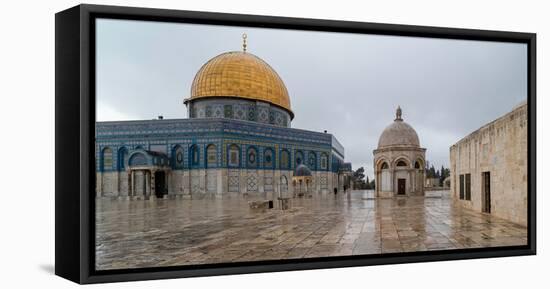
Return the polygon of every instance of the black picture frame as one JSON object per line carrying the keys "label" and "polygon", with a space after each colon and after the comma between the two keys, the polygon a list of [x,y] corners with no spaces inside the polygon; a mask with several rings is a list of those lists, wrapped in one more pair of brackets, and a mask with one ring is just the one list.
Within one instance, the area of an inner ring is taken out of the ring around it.
{"label": "black picture frame", "polygon": [[[536,33],[524,33],[372,23],[217,13],[94,5],[83,4],[57,13],[55,19],[55,181],[55,274],[78,283],[94,283],[234,274],[375,265],[464,259],[528,255],[536,255]],[[204,265],[95,271],[94,262],[95,248],[94,244],[95,196],[93,187],[95,178],[94,168],[95,164],[94,145],[95,117],[94,24],[97,18],[129,19],[155,21],[291,29],[387,35],[525,43],[528,48],[528,245],[522,246],[466,249],[372,255],[311,258],[296,260],[266,261]]]}

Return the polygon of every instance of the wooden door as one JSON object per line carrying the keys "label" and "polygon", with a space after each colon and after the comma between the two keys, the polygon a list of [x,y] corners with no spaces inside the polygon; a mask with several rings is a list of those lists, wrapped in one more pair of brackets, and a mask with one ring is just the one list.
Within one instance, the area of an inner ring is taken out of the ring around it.
{"label": "wooden door", "polygon": [[163,196],[166,192],[166,176],[164,171],[156,171],[154,175],[155,179],[155,194],[157,198],[162,198]]}
{"label": "wooden door", "polygon": [[483,172],[483,207],[483,212],[487,213],[491,213],[491,197],[490,176],[490,172]]}
{"label": "wooden door", "polygon": [[406,190],[406,179],[398,179],[398,194],[400,195],[404,195]]}

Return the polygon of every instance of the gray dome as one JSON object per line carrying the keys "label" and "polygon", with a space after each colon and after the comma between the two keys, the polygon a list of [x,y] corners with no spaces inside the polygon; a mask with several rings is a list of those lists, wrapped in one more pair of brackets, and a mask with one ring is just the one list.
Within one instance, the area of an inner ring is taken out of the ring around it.
{"label": "gray dome", "polygon": [[393,123],[386,127],[382,133],[379,139],[378,148],[382,148],[395,146],[420,147],[419,139],[417,134],[415,130],[401,118],[401,109],[398,107],[396,115],[396,118]]}
{"label": "gray dome", "polygon": [[311,170],[305,165],[303,164],[301,164],[297,166],[294,173],[294,176],[312,176]]}

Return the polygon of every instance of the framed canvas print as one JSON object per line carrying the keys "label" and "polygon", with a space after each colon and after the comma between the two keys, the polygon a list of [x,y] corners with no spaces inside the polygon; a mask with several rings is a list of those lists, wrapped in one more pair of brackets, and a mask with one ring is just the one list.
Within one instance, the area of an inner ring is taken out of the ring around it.
{"label": "framed canvas print", "polygon": [[531,33],[474,30],[121,7],[81,5],[56,13],[56,274],[79,283],[90,283],[432,261],[535,254],[535,185],[536,37]]}

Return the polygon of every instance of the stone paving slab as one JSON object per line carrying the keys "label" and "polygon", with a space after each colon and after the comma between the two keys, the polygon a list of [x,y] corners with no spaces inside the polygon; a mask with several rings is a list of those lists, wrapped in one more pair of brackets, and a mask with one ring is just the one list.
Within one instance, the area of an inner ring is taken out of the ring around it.
{"label": "stone paving slab", "polygon": [[96,269],[100,270],[217,263],[355,255],[520,245],[527,244],[527,228],[486,214],[474,212],[456,205],[448,198],[403,197],[391,199],[374,199],[369,191],[354,191],[336,196],[330,194],[302,199],[292,199],[292,210],[280,210],[276,208],[260,212],[250,209],[247,200],[239,198],[190,200],[186,199],[124,200],[96,199]]}

